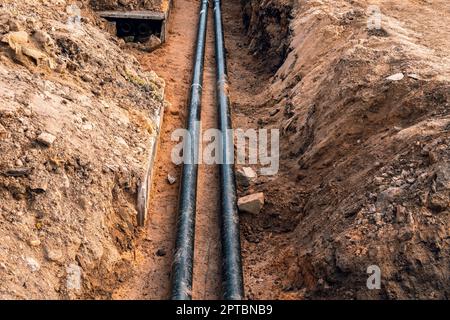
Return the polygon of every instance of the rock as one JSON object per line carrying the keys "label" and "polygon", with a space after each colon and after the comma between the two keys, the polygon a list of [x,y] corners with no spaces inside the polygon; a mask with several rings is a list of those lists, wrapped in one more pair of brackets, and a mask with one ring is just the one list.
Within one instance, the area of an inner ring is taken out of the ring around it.
{"label": "rock", "polygon": [[262,193],[257,193],[255,194],[254,194],[239,198],[238,203],[238,207],[241,212],[245,212],[257,215],[261,210],[264,204],[264,194]]}
{"label": "rock", "polygon": [[412,239],[414,235],[413,230],[412,230],[408,227],[402,228],[404,229],[399,230],[398,236],[398,240],[402,241],[407,241]]}
{"label": "rock", "polygon": [[44,250],[45,255],[46,259],[52,262],[56,262],[61,263],[63,262],[63,255],[61,250],[48,247],[45,247]]}
{"label": "rock", "polygon": [[373,179],[373,183],[375,183],[377,185],[382,185],[384,181],[384,178],[382,177],[376,177]]}
{"label": "rock", "polygon": [[4,34],[9,32],[10,30],[9,24],[8,23],[10,18],[9,14],[0,14],[0,34]]}
{"label": "rock", "polygon": [[29,241],[29,245],[33,247],[36,247],[40,245],[41,243],[42,242],[38,239],[32,239]]}
{"label": "rock", "polygon": [[406,208],[400,205],[397,205],[396,210],[396,219],[397,223],[401,223],[406,222],[407,218],[407,215]]}
{"label": "rock", "polygon": [[126,141],[122,137],[116,136],[115,139],[116,139],[116,143],[123,146],[124,147],[129,148],[129,147]]}
{"label": "rock", "polygon": [[7,34],[3,37],[1,41],[8,44],[11,48],[17,52],[20,51],[20,46],[29,42],[29,37],[27,32],[23,31],[19,31],[15,32],[11,32]]}
{"label": "rock", "polygon": [[277,108],[273,110],[268,114],[271,116],[271,117],[276,115],[276,114],[281,110]]}
{"label": "rock", "polygon": [[7,136],[8,131],[6,130],[2,124],[0,124],[0,138],[4,138],[3,137]]}
{"label": "rock", "polygon": [[30,181],[29,186],[30,190],[37,193],[43,193],[47,191],[48,187],[49,178],[45,171],[40,171],[36,172],[36,170],[30,177]]}
{"label": "rock", "polygon": [[5,173],[5,175],[9,176],[16,177],[26,176],[30,174],[32,170],[30,169],[32,168],[23,167],[21,168],[14,168],[8,169]]}
{"label": "rock", "polygon": [[418,75],[414,73],[411,73],[407,75],[409,78],[416,80],[420,80],[420,77]]}
{"label": "rock", "polygon": [[19,159],[18,158],[15,162],[15,165],[18,167],[22,167],[24,165],[22,161]]}
{"label": "rock", "polygon": [[81,77],[81,79],[85,82],[86,82],[90,83],[94,81],[92,77],[91,76],[87,74],[83,74]]}
{"label": "rock", "polygon": [[158,249],[156,253],[157,256],[162,257],[166,255],[166,251],[163,249]]}
{"label": "rock", "polygon": [[25,261],[27,265],[33,273],[40,270],[40,266],[39,262],[35,259],[31,257],[27,257],[26,256]]}
{"label": "rock", "polygon": [[119,0],[119,4],[123,6],[127,6],[129,4],[130,0]]}
{"label": "rock", "polygon": [[43,132],[37,137],[37,141],[40,143],[45,145],[46,146],[50,146],[53,144],[56,139],[57,138],[53,135],[49,133],[45,132]]}
{"label": "rock", "polygon": [[257,175],[255,171],[252,168],[248,167],[244,167],[236,171],[236,178],[238,185],[245,187],[248,187],[252,181],[253,182],[256,179]]}
{"label": "rock", "polygon": [[398,73],[394,74],[386,78],[386,80],[393,81],[399,81],[403,79],[404,79],[404,74],[402,73]]}
{"label": "rock", "polygon": [[436,171],[436,186],[437,190],[442,191],[450,190],[450,163],[446,163],[446,164],[440,166]]}
{"label": "rock", "polygon": [[154,35],[151,35],[148,41],[148,50],[154,50],[160,46],[162,42],[161,41],[159,38]]}
{"label": "rock", "polygon": [[167,179],[170,185],[173,185],[176,181],[177,179],[170,174],[168,174]]}
{"label": "rock", "polygon": [[387,201],[391,202],[396,198],[402,193],[402,189],[397,187],[391,187],[384,191],[380,194],[379,199],[381,201]]}
{"label": "rock", "polygon": [[406,181],[407,182],[410,184],[413,184],[416,180],[417,179],[410,177],[412,178],[407,178]]}
{"label": "rock", "polygon": [[55,45],[54,41],[53,40],[49,34],[44,31],[40,30],[36,30],[33,35],[33,39],[44,49],[48,50],[54,47]]}
{"label": "rock", "polygon": [[445,210],[450,207],[450,200],[449,196],[448,196],[443,193],[438,193],[431,195],[429,199],[430,204],[429,207],[434,210],[438,212],[441,212]]}
{"label": "rock", "polygon": [[92,123],[86,122],[88,123],[84,123],[81,127],[82,130],[86,131],[90,131],[94,129],[94,125]]}
{"label": "rock", "polygon": [[24,28],[24,26],[20,22],[16,20],[10,19],[8,23],[9,27],[10,30],[13,31],[17,32],[23,30]]}

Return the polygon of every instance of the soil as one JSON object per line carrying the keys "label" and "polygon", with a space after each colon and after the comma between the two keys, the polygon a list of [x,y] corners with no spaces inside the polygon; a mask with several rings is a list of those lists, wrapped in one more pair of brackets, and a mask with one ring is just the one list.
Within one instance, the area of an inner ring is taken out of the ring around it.
{"label": "soil", "polygon": [[[144,68],[152,69],[167,80],[166,91],[166,100],[171,104],[165,115],[157,161],[157,172],[155,177],[148,223],[141,243],[136,250],[137,259],[135,276],[132,281],[126,283],[115,292],[114,298],[131,299],[166,299],[170,297],[170,276],[175,238],[178,196],[181,167],[174,165],[171,158],[171,152],[176,143],[171,139],[172,131],[185,127],[185,123],[193,63],[193,54],[197,31],[191,19],[198,15],[199,3],[186,0],[178,0],[171,14],[169,40],[161,49],[149,54],[138,54]],[[199,168],[195,252],[193,299],[218,299],[220,295],[220,247],[217,209],[219,205],[218,182],[218,167],[200,164]],[[217,126],[214,97],[215,77],[214,40],[212,30],[212,14],[208,21],[208,31],[205,58],[201,119],[203,131]],[[168,173],[176,178],[176,184],[170,185],[167,180]],[[167,254],[161,257],[155,253],[162,248]]]}
{"label": "soil", "polygon": [[[246,299],[449,299],[450,291],[450,30],[448,19],[450,4],[444,0],[352,0],[232,0],[222,2],[233,124],[236,129],[280,129],[280,170],[273,176],[260,175],[262,164],[250,165],[259,175],[248,185],[238,185],[239,197],[263,191],[265,204],[260,214],[241,213],[241,236]],[[68,30],[66,5],[75,2],[60,0],[2,1],[0,5],[0,199],[0,298],[54,299],[167,299],[170,295],[172,254],[175,241],[177,207],[181,167],[171,163],[172,131],[185,126],[188,99],[199,1],[175,0],[167,43],[150,53],[133,50],[112,34],[90,8],[124,10],[158,8],[168,1],[82,1],[81,32]],[[218,171],[215,166],[200,165],[193,293],[194,299],[220,299],[220,261]],[[202,129],[216,128],[214,39],[211,10],[209,16],[202,105]],[[136,225],[136,196],[152,151],[147,142],[160,133],[147,225],[141,229]],[[371,265],[380,268],[382,288],[373,290],[366,285]],[[374,29],[367,25],[376,10],[381,13],[381,28]],[[166,106],[162,128],[156,120],[162,106]],[[177,179],[170,185],[168,175]]]}
{"label": "soil", "polygon": [[[282,131],[280,173],[272,177],[263,177],[243,193],[265,192],[266,204],[260,216],[243,216],[242,221],[247,298],[264,299],[313,299],[330,298],[359,299],[443,299],[449,297],[449,195],[448,183],[449,161],[449,62],[448,58],[450,30],[443,21],[433,18],[440,12],[449,12],[449,4],[444,1],[370,1],[296,1],[275,1],[243,1],[251,53],[255,49],[253,39],[266,44],[255,52],[261,60],[280,50],[280,37],[272,32],[288,22],[289,47],[285,58],[261,93],[261,89],[235,107],[235,118],[242,119],[244,115],[254,127],[278,127]],[[381,290],[369,290],[366,285],[367,267],[377,265],[381,271]],[[369,4],[377,5],[382,15],[381,30],[369,30],[366,23],[370,17]],[[276,22],[265,17],[264,12],[284,13],[288,6],[290,13],[276,15],[289,21]],[[403,73],[400,80],[389,80],[396,73]],[[258,76],[258,64],[249,64]],[[231,91],[239,91],[239,86],[231,85]]]}
{"label": "soil", "polygon": [[78,26],[70,25],[65,3],[60,2],[28,1],[2,1],[0,8],[1,25],[0,68],[0,204],[0,297],[17,299],[110,298],[113,288],[129,274],[129,253],[133,251],[134,241],[137,235],[136,208],[137,190],[144,177],[148,159],[151,149],[148,142],[159,130],[156,119],[164,103],[164,81],[153,72],[143,72],[135,58],[121,50],[119,40],[102,30],[102,23],[87,6],[82,8],[82,19]]}

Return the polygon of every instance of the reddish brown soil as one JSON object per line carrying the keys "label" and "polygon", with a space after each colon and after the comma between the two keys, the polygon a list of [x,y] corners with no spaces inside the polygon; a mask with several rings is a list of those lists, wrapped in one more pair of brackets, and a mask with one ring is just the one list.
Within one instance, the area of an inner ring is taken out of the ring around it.
{"label": "reddish brown soil", "polygon": [[[264,192],[266,203],[259,216],[242,216],[243,254],[248,298],[263,299],[339,298],[352,299],[446,299],[449,294],[449,211],[450,205],[449,62],[448,58],[450,30],[437,16],[439,12],[449,12],[449,1],[346,1],[242,0],[248,25],[249,49],[268,65],[276,65],[272,58],[276,52],[286,58],[262,91],[239,101],[234,98],[237,123],[247,121],[250,126],[267,128],[278,127],[281,131],[280,170],[277,176],[262,178],[242,193]],[[371,265],[380,266],[381,290],[369,290],[366,285],[367,269]],[[380,30],[368,30],[367,23],[371,16],[369,5],[377,5],[382,16]],[[401,71],[405,77],[399,81],[390,81],[388,77]],[[280,35],[284,34],[290,44],[287,51]],[[242,85],[232,85],[232,92],[240,92]]]}
{"label": "reddish brown soil", "polygon": [[[144,67],[155,71],[166,80],[166,99],[170,104],[165,113],[156,165],[156,173],[154,179],[149,216],[142,240],[136,251],[135,276],[116,291],[114,299],[165,299],[170,296],[170,276],[176,229],[177,208],[181,168],[172,163],[171,152],[176,143],[171,141],[171,135],[174,130],[185,127],[185,119],[191,76],[193,53],[197,31],[194,17],[198,17],[198,3],[193,1],[179,0],[172,11],[170,25],[169,40],[162,48],[150,54],[140,54],[139,58]],[[199,170],[195,250],[193,299],[217,299],[220,295],[220,251],[218,216],[218,169],[214,166],[200,165]],[[202,130],[215,127],[217,123],[214,98],[215,78],[214,45],[212,19],[210,14],[208,24],[207,46],[205,56],[205,63],[202,104]],[[167,180],[168,173],[177,178],[177,182],[171,186]],[[155,253],[161,249],[165,252],[165,256],[159,256]]]}

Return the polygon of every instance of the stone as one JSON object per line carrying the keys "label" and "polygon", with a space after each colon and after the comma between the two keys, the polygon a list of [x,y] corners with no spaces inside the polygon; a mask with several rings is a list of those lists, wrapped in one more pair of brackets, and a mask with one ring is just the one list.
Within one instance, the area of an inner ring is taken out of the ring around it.
{"label": "stone", "polygon": [[8,176],[19,177],[24,176],[28,176],[31,172],[32,171],[31,168],[23,167],[21,168],[13,168],[9,169],[4,173]]}
{"label": "stone", "polygon": [[33,273],[40,270],[40,266],[39,262],[35,259],[31,257],[27,257],[26,256],[25,261],[27,265]]}
{"label": "stone", "polygon": [[43,132],[37,137],[37,141],[40,143],[45,145],[46,146],[50,146],[53,144],[56,139],[57,138],[53,135],[49,133],[45,132]]}
{"label": "stone", "polygon": [[412,177],[411,178],[407,178],[406,181],[407,183],[412,184],[416,181],[416,179]]}
{"label": "stone", "polygon": [[245,187],[248,187],[252,181],[253,182],[257,178],[257,174],[256,173],[252,168],[248,167],[244,167],[236,171],[236,178],[238,185]]}
{"label": "stone", "polygon": [[402,193],[402,189],[397,187],[391,187],[381,193],[379,197],[379,200],[382,201],[387,201],[391,202],[396,198]]}
{"label": "stone", "polygon": [[404,74],[402,73],[398,73],[394,74],[386,78],[387,80],[392,81],[399,81],[403,79],[404,79]]}
{"label": "stone", "polygon": [[156,37],[155,35],[151,35],[148,41],[147,45],[147,49],[148,51],[152,51],[156,49],[160,46],[161,46],[162,42],[161,42],[160,38]]}
{"label": "stone", "polygon": [[42,242],[38,239],[32,239],[29,241],[29,245],[33,247],[36,247],[40,245],[41,243]]}
{"label": "stone", "polygon": [[373,180],[373,182],[377,185],[382,185],[384,181],[383,177],[375,177]]}
{"label": "stone", "polygon": [[52,262],[59,262],[59,263],[63,262],[63,255],[61,250],[53,248],[47,247],[44,248],[45,258],[48,260]]}
{"label": "stone", "polygon": [[281,110],[277,108],[273,110],[269,113],[270,116],[274,116]]}
{"label": "stone", "polygon": [[10,31],[13,31],[18,32],[23,30],[24,28],[24,27],[21,22],[18,21],[13,19],[10,19],[8,22],[9,27]]}
{"label": "stone", "polygon": [[93,82],[93,78],[89,75],[87,74],[83,74],[81,77],[81,79],[85,82],[89,82],[87,83]]}
{"label": "stone", "polygon": [[94,129],[94,127],[92,123],[86,122],[88,123],[84,123],[81,127],[82,130],[86,131],[90,131]]}
{"label": "stone", "polygon": [[1,41],[8,44],[13,50],[20,50],[20,45],[24,44],[29,42],[29,37],[27,32],[23,31],[17,31],[15,32],[11,32],[4,36]]}
{"label": "stone", "polygon": [[259,213],[263,207],[264,203],[264,193],[255,193],[257,194],[253,194],[243,197],[239,198],[238,203],[238,207],[241,212],[244,212],[254,214],[259,214]]}
{"label": "stone", "polygon": [[55,46],[55,44],[53,40],[49,34],[44,31],[40,30],[36,30],[33,35],[33,39],[43,48],[45,49],[49,49]]}
{"label": "stone", "polygon": [[402,223],[406,222],[407,218],[407,215],[406,208],[400,205],[397,205],[396,210],[396,219],[397,223]]}
{"label": "stone", "polygon": [[436,186],[437,190],[442,191],[450,190],[450,163],[444,163],[446,164],[440,166],[436,171]]}
{"label": "stone", "polygon": [[116,136],[115,139],[116,139],[116,143],[121,145],[127,148],[129,147],[126,141],[122,137]]}
{"label": "stone", "polygon": [[419,75],[418,75],[414,73],[410,73],[409,75],[408,73],[408,77],[415,80],[420,80],[420,79]]}
{"label": "stone", "polygon": [[8,132],[2,124],[0,124],[0,138],[7,136],[7,134]]}
{"label": "stone", "polygon": [[434,210],[438,212],[441,212],[449,208],[450,208],[450,198],[446,195],[442,193],[437,193],[432,195],[431,195],[429,199],[430,205],[429,207]]}
{"label": "stone", "polygon": [[43,171],[38,171],[37,173],[35,169],[35,172],[30,176],[30,180],[29,187],[31,191],[38,193],[43,193],[47,191],[48,187],[49,178],[47,174]]}
{"label": "stone", "polygon": [[176,184],[175,183],[177,179],[170,174],[168,174],[167,179],[170,185]]}

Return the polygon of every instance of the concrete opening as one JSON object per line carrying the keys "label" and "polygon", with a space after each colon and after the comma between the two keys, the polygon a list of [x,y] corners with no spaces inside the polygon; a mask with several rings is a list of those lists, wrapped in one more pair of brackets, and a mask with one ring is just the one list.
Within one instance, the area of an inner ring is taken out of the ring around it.
{"label": "concrete opening", "polygon": [[123,38],[128,42],[145,42],[153,35],[157,37],[164,43],[166,39],[166,14],[160,12],[146,11],[130,11],[126,12],[110,11],[99,12],[99,15],[115,25],[117,36]]}

